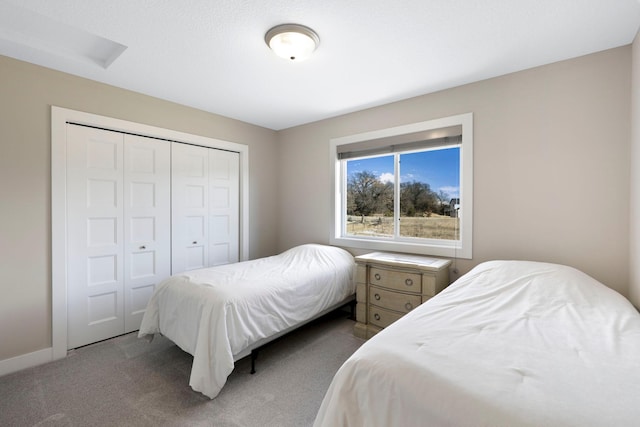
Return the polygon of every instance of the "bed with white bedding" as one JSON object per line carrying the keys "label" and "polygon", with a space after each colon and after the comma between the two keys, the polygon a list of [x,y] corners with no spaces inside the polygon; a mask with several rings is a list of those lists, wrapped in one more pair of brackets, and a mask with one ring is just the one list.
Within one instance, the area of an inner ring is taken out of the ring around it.
{"label": "bed with white bedding", "polygon": [[368,426],[640,426],[640,316],[637,310],[621,295],[581,272],[569,267],[552,264],[520,261],[490,261],[477,266],[438,295],[417,308],[368,341],[348,359],[336,374],[325,396],[315,422],[315,427]]}
{"label": "bed with white bedding", "polygon": [[219,393],[233,369],[235,361],[249,354],[251,350],[331,310],[336,309],[354,299],[355,287],[353,280],[354,259],[350,253],[340,248],[314,244],[306,244],[288,250],[278,255],[249,261],[190,271],[170,277],[159,285],[148,304],[139,333],[139,337],[162,334],[194,357],[189,384],[194,389],[213,399]]}

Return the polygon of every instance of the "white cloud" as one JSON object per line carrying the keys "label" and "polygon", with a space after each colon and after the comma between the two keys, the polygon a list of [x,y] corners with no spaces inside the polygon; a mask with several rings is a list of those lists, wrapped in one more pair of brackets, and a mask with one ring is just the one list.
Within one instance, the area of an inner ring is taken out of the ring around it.
{"label": "white cloud", "polygon": [[443,191],[443,192],[448,194],[450,198],[458,198],[459,196],[459,187],[451,186],[447,186],[439,188],[439,191]]}
{"label": "white cloud", "polygon": [[394,181],[394,174],[390,173],[384,173],[380,175],[378,179],[383,183],[389,183],[387,182],[393,183]]}

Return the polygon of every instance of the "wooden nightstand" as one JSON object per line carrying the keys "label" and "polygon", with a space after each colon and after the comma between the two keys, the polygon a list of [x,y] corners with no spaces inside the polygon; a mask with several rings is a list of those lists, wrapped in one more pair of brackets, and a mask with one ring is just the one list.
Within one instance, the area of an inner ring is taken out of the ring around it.
{"label": "wooden nightstand", "polygon": [[368,339],[384,328],[441,291],[449,284],[449,272],[450,260],[432,258],[415,255],[379,252],[375,252],[355,257],[356,265],[355,279],[356,285],[356,324],[354,328],[354,334],[359,337]]}

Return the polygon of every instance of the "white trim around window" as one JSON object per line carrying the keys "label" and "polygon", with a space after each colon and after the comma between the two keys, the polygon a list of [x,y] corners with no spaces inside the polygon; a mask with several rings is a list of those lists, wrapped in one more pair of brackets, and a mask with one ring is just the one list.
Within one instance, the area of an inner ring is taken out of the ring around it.
{"label": "white trim around window", "polygon": [[[459,115],[331,139],[330,144],[330,165],[333,182],[331,194],[331,205],[332,217],[330,243],[337,246],[438,256],[472,259],[473,193],[473,113],[466,113]],[[460,186],[459,197],[463,210],[460,220],[460,240],[450,240],[422,239],[418,242],[408,239],[367,238],[345,234],[345,226],[346,180],[344,162],[340,160],[340,153],[348,152],[353,149],[363,151],[374,147],[379,150],[381,146],[387,145],[393,150],[393,145],[415,140],[416,136],[435,140],[441,137],[440,133],[446,136],[453,129],[462,127],[460,150]]]}

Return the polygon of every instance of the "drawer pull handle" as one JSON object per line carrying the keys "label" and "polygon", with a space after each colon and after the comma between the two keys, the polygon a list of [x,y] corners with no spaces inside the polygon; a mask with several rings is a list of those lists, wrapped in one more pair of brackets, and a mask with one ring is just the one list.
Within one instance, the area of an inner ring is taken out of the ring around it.
{"label": "drawer pull handle", "polygon": [[146,246],[143,245],[142,247],[141,245],[139,249],[142,250],[146,249]]}
{"label": "drawer pull handle", "polygon": [[405,285],[408,286],[412,286],[413,284],[413,280],[411,278],[407,278],[405,281]]}
{"label": "drawer pull handle", "polygon": [[375,320],[380,320],[380,315],[377,313],[375,313],[374,316]]}
{"label": "drawer pull handle", "polygon": [[380,296],[380,295],[376,293],[374,296],[375,299],[379,301],[381,297]]}
{"label": "drawer pull handle", "polygon": [[374,276],[376,280],[380,280],[381,278],[380,274],[378,273],[377,272]]}
{"label": "drawer pull handle", "polygon": [[405,304],[405,308],[407,311],[411,311],[413,308],[412,304],[408,302]]}
{"label": "drawer pull handle", "polygon": [[193,241],[192,245],[193,243],[194,245],[197,244],[197,241]]}

